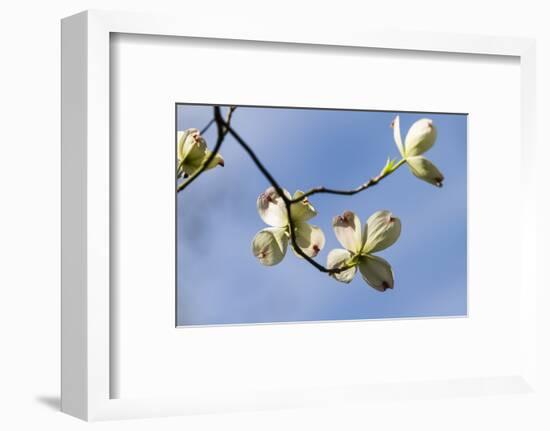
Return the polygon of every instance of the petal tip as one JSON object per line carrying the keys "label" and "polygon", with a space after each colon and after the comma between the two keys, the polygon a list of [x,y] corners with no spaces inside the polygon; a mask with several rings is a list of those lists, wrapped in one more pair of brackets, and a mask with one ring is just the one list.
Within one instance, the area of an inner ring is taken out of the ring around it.
{"label": "petal tip", "polygon": [[355,223],[354,222],[355,215],[352,211],[348,210],[345,211],[340,215],[333,217],[332,224],[334,225],[338,225],[346,227],[351,226]]}
{"label": "petal tip", "polygon": [[319,253],[321,250],[319,246],[320,245],[314,244],[312,247],[312,256],[310,257],[316,257]]}
{"label": "petal tip", "polygon": [[390,128],[394,129],[396,125],[399,121],[399,115],[398,115],[391,121],[390,126]]}
{"label": "petal tip", "polygon": [[386,281],[383,281],[381,285],[381,288],[382,292],[383,292],[389,289],[393,289],[393,285],[392,285]]}

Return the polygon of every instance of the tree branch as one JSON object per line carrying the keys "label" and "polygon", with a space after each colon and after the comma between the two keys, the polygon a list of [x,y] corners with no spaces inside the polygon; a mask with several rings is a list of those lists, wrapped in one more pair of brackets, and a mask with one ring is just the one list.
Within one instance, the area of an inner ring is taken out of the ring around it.
{"label": "tree branch", "polygon": [[328,194],[351,196],[361,192],[377,184],[384,178],[392,173],[405,163],[405,159],[403,159],[394,166],[389,170],[373,178],[354,189],[349,190],[335,189],[327,188],[322,186],[311,189],[300,196],[291,200],[291,204],[297,203],[310,196],[323,193]]}

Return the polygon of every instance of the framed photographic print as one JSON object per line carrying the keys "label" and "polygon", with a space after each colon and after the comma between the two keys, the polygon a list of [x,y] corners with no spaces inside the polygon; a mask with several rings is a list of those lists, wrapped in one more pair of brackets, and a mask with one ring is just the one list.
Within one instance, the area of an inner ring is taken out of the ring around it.
{"label": "framed photographic print", "polygon": [[164,16],[88,11],[62,21],[62,411],[87,420],[98,420],[321,405],[349,402],[371,403],[506,394],[535,398],[542,396],[541,364],[537,369],[537,292],[542,286],[535,267],[541,258],[537,224],[531,222],[540,186],[536,182],[534,43],[526,39],[370,31],[348,33],[256,26],[238,29],[221,19],[207,25]]}

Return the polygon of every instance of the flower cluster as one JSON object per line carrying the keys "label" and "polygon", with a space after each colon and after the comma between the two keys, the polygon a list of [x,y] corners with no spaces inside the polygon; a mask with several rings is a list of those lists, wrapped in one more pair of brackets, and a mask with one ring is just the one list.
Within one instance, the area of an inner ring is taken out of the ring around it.
{"label": "flower cluster", "polygon": [[374,213],[366,222],[362,231],[359,217],[349,210],[334,218],[332,223],[335,235],[344,249],[332,249],[327,258],[327,268],[331,269],[340,268],[345,270],[330,275],[337,280],[346,283],[352,282],[358,267],[363,279],[371,286],[377,290],[382,291],[393,288],[394,280],[392,269],[387,261],[373,253],[384,250],[396,242],[401,232],[401,221],[390,212],[385,210]]}
{"label": "flower cluster", "polygon": [[[291,234],[289,216],[283,199],[277,192],[274,187],[270,187],[258,197],[257,202],[258,213],[264,222],[271,227],[260,230],[254,238],[252,244],[252,251],[262,264],[269,266],[278,264],[285,256]],[[315,257],[323,249],[325,242],[325,236],[320,228],[306,222],[318,214],[306,197],[291,206],[290,216],[294,227],[297,246],[309,257]],[[298,198],[304,193],[298,190],[292,198],[287,190],[282,191],[288,199]]]}
{"label": "flower cluster", "polygon": [[[281,262],[286,254],[289,244],[298,258],[304,258],[339,282],[351,283],[358,269],[364,281],[375,289],[382,292],[394,288],[394,275],[390,264],[376,253],[385,250],[397,241],[401,232],[401,220],[387,210],[377,211],[368,218],[362,227],[359,216],[350,210],[333,218],[332,225],[336,238],[343,247],[331,250],[328,254],[326,268],[313,260],[325,247],[325,236],[322,229],[308,222],[318,213],[307,197],[316,193],[355,194],[377,183],[406,163],[413,175],[440,188],[445,177],[434,164],[423,156],[436,142],[437,131],[431,119],[419,119],[409,129],[403,143],[398,115],[392,122],[394,140],[402,158],[398,161],[389,159],[379,175],[353,191],[338,191],[321,188],[311,190],[307,193],[297,190],[292,197],[287,190],[271,186],[257,197],[257,211],[267,227],[257,233],[252,242],[252,252],[262,265],[273,266]],[[225,165],[221,154],[212,155],[198,129],[188,129],[177,133],[178,178],[197,175],[202,171]],[[255,158],[256,165],[265,170]],[[275,186],[274,180],[266,175]]]}
{"label": "flower cluster", "polygon": [[[208,160],[212,153],[207,147],[207,143],[200,133],[198,129],[191,128],[184,131],[178,131],[177,136],[177,153],[178,159],[177,176],[190,176],[200,169]],[[224,159],[220,154],[216,154],[210,162],[205,168],[205,170],[211,169],[219,165],[224,167]]]}
{"label": "flower cluster", "polygon": [[[345,283],[351,283],[358,269],[364,281],[375,289],[382,292],[394,288],[394,275],[391,265],[376,253],[386,249],[397,241],[401,232],[401,220],[387,210],[377,211],[368,218],[362,228],[360,219],[357,214],[349,210],[333,218],[332,225],[336,237],[343,248],[332,249],[327,256],[326,272],[336,280]],[[282,198],[274,187],[270,187],[257,198],[258,214],[268,226],[257,233],[252,242],[252,253],[263,265],[272,266],[281,262],[291,241],[291,223],[295,230],[296,245],[309,257],[315,257],[324,248],[325,236],[320,228],[306,222],[318,213],[307,198],[298,199],[305,194],[298,190],[293,197],[283,189],[286,199]],[[374,182],[390,174],[403,164],[407,164],[411,172],[420,179],[441,188],[444,177],[435,165],[423,156],[435,143],[437,132],[431,119],[422,119],[415,122],[409,130],[403,143],[401,137],[398,115],[392,123],[394,139],[402,158],[400,162],[390,159]]]}
{"label": "flower cluster", "polygon": [[[336,280],[346,283],[351,282],[358,267],[365,281],[380,292],[393,287],[394,282],[392,270],[388,262],[373,253],[386,249],[397,241],[401,231],[401,221],[388,211],[378,211],[368,219],[363,230],[358,216],[349,210],[333,218],[333,227],[336,237],[344,248],[331,250],[327,260],[327,267]],[[263,229],[256,234],[252,242],[252,253],[263,265],[272,266],[281,262],[286,254],[290,238],[290,225],[285,203],[274,188],[270,187],[257,198],[257,207],[260,217],[269,227]],[[290,212],[296,236],[296,244],[308,257],[316,257],[325,245],[325,235],[319,227],[306,223],[318,213],[308,200],[304,198],[290,206]],[[298,198],[303,193],[298,190],[292,198],[286,190],[282,190],[289,200]]]}
{"label": "flower cluster", "polygon": [[437,135],[436,129],[431,119],[422,119],[415,122],[410,128],[406,136],[404,145],[402,141],[400,129],[399,116],[396,116],[392,124],[394,139],[401,155],[408,165],[411,172],[417,177],[425,181],[438,187],[443,185],[444,176],[432,162],[421,155],[426,152],[434,145]]}

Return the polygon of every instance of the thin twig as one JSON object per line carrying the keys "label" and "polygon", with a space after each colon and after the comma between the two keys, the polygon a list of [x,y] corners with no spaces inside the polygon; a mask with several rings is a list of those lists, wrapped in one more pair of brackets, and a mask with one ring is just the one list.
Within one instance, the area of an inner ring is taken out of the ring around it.
{"label": "thin twig", "polygon": [[[237,106],[230,106],[228,112],[225,122],[229,124],[231,123],[232,116],[234,112],[237,108]],[[206,125],[201,131],[201,135],[205,134],[205,133],[210,127],[210,126],[216,122],[216,118],[214,116]],[[228,133],[225,130],[224,134]]]}
{"label": "thin twig", "polygon": [[201,135],[204,135],[206,132],[215,121],[215,118],[213,118],[203,127],[204,128],[200,131]]}
{"label": "thin twig", "polygon": [[[229,108],[225,122],[228,125],[232,124],[231,123],[232,118],[234,111],[238,108],[235,106],[230,106]],[[224,137],[228,132],[227,127],[224,126]]]}
{"label": "thin twig", "polygon": [[314,188],[311,189],[300,196],[295,198],[290,201],[292,204],[297,203],[305,199],[310,196],[321,193],[328,194],[351,196],[361,192],[377,184],[384,178],[393,172],[403,164],[406,163],[404,159],[400,161],[390,170],[373,178],[354,189],[349,190],[335,189],[328,188],[323,186]]}

